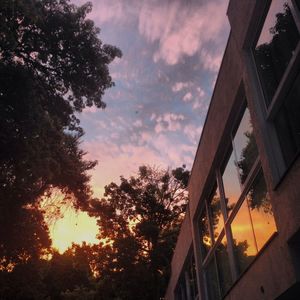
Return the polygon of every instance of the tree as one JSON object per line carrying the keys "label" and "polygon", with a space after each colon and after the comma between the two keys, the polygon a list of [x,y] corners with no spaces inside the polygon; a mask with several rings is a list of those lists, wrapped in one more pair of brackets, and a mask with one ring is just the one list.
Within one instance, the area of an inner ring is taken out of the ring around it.
{"label": "tree", "polygon": [[11,272],[0,271],[0,299],[38,299],[93,299],[96,292],[95,287],[95,279],[92,273],[92,259],[94,256],[93,247],[84,243],[80,246],[74,244],[62,254],[52,250],[52,255],[51,259],[41,259],[35,260],[31,259],[21,264],[17,264]]}
{"label": "tree", "polygon": [[170,270],[170,263],[187,200],[186,186],[188,181],[189,172],[182,167],[172,171],[159,169],[147,166],[141,166],[136,177],[125,178],[121,177],[120,184],[112,183],[105,187],[104,198],[91,201],[90,215],[97,217],[100,228],[99,237],[105,238],[110,242],[98,244],[100,254],[98,264],[100,280],[98,292],[101,299],[159,299],[163,294],[167,283]]}
{"label": "tree", "polygon": [[0,245],[0,269],[9,270],[17,264],[25,264],[29,260],[36,261],[47,254],[50,250],[51,242],[49,236],[49,232],[42,213],[36,207],[24,207],[26,208],[21,208],[9,216],[9,220],[6,220],[5,227],[0,227],[1,242],[5,241],[5,245],[4,243]]}
{"label": "tree", "polygon": [[[21,218],[16,218],[28,212],[25,207],[38,208],[37,204],[41,197],[50,193],[53,188],[61,190],[68,198],[73,200],[76,207],[85,207],[92,194],[90,189],[87,171],[94,167],[97,162],[84,160],[85,153],[78,147],[83,131],[75,114],[88,106],[105,107],[102,97],[106,89],[113,86],[108,67],[115,57],[121,57],[121,51],[115,47],[103,44],[98,37],[100,31],[91,20],[86,19],[86,15],[91,11],[92,5],[88,3],[80,7],[69,4],[69,0],[1,0],[0,11],[0,160],[0,256],[3,255],[2,250],[9,247],[10,239],[14,239],[17,250],[19,241],[11,235],[10,226],[22,227],[26,230],[28,224]],[[29,230],[27,236],[35,231]]]}
{"label": "tree", "polygon": [[254,52],[254,55],[259,74],[263,85],[266,99],[266,104],[269,105],[273,97],[281,79],[293,55],[299,40],[299,35],[290,7],[286,1],[283,5],[283,11],[276,14],[275,25],[268,29],[271,37],[269,41],[265,41],[257,46]]}
{"label": "tree", "polygon": [[51,299],[63,299],[71,296],[74,290],[73,298],[79,292],[90,292],[86,294],[93,294],[93,276],[90,264],[90,259],[93,257],[92,248],[84,243],[81,246],[74,244],[62,254],[54,252],[52,258],[49,262],[49,266],[43,280],[47,290],[47,295],[49,295]]}

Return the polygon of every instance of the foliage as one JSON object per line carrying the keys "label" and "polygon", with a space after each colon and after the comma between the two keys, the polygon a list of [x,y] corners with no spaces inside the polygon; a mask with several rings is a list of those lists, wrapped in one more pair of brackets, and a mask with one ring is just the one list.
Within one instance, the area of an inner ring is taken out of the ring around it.
{"label": "foliage", "polygon": [[47,270],[47,261],[43,260],[29,260],[24,263],[16,265],[12,272],[0,271],[0,299],[30,300],[35,299],[46,299],[47,293],[46,286],[43,281],[44,274]]}
{"label": "foliage", "polygon": [[44,282],[47,288],[47,293],[51,299],[61,299],[63,293],[70,296],[70,292],[77,288],[84,287],[90,289],[92,284],[92,272],[89,264],[90,250],[91,248],[85,244],[82,245],[82,247],[73,244],[65,253],[61,254],[54,252],[52,259],[49,262],[47,273],[44,278]]}
{"label": "foliage", "polygon": [[0,271],[0,298],[3,299],[59,299],[94,299],[92,294],[95,294],[94,285],[95,282],[93,277],[92,270],[89,264],[89,258],[92,257],[92,247],[82,243],[81,246],[73,244],[65,253],[61,254],[53,250],[52,257],[49,261],[41,259],[37,260],[29,259],[24,263],[16,265],[12,272]]}
{"label": "foliage", "polygon": [[247,140],[247,144],[246,145],[242,150],[241,156],[237,164],[238,167],[240,172],[240,177],[241,183],[244,183],[251,170],[252,167],[255,161],[258,156],[258,152],[255,139],[253,132],[254,131],[246,131],[244,134]]}
{"label": "foliage", "polygon": [[[49,241],[48,232],[38,212],[34,212],[41,197],[50,193],[53,188],[59,188],[69,199],[74,199],[75,207],[84,207],[91,196],[91,192],[87,171],[94,167],[97,162],[84,160],[85,153],[78,147],[83,131],[75,114],[87,106],[105,107],[102,98],[105,90],[113,85],[107,65],[121,55],[120,49],[109,45],[103,45],[98,36],[99,30],[86,16],[91,10],[90,2],[78,8],[65,0],[2,0],[0,7],[0,167],[0,260],[19,262],[18,256],[31,253],[33,248],[37,250],[36,257],[41,250],[36,247],[48,247]],[[28,243],[39,235],[41,242]],[[23,235],[19,240],[17,234],[19,229]],[[14,251],[11,251],[11,245],[15,243]],[[26,246],[25,237],[29,240]],[[28,210],[29,205],[32,209]]]}
{"label": "foliage", "polygon": [[108,69],[108,65],[117,56],[121,56],[120,50],[110,45],[103,45],[98,36],[100,30],[94,26],[93,21],[86,19],[86,15],[92,10],[92,4],[88,3],[80,7],[69,4],[69,0],[33,0],[29,1],[18,0],[16,1],[2,1],[0,13],[1,19],[1,44],[0,52],[2,64],[6,66],[13,64],[21,65],[25,68],[33,71],[35,79],[51,94],[59,97],[67,95],[72,107],[68,102],[67,107],[80,111],[86,106],[90,106],[94,104],[98,107],[103,107],[102,97],[105,90],[113,85]]}
{"label": "foliage", "polygon": [[100,227],[100,237],[108,239],[111,243],[99,245],[99,253],[103,254],[99,262],[100,281],[104,286],[98,290],[103,299],[159,299],[165,289],[168,279],[171,257],[173,252],[187,199],[186,185],[190,173],[183,168],[178,168],[172,171],[159,169],[147,166],[141,166],[136,177],[125,178],[121,177],[120,184],[112,183],[105,187],[105,197],[100,200],[93,200],[89,214],[99,218],[98,223]]}
{"label": "foliage", "polygon": [[30,259],[34,261],[38,260],[49,252],[51,244],[47,225],[44,221],[43,214],[37,209],[33,207],[25,207],[11,213],[6,211],[1,211],[2,215],[0,226],[0,241],[4,241],[7,242],[0,245],[0,270],[3,269],[8,270],[14,267],[15,264],[24,264]]}
{"label": "foliage", "polygon": [[[129,299],[158,299],[163,296],[168,280],[170,269],[170,263],[185,208],[187,198],[186,185],[190,173],[182,167],[172,171],[142,166],[137,176],[126,179],[122,177],[120,184],[111,183],[106,188],[105,198],[99,200],[93,199],[88,213],[98,218],[100,244],[94,245],[78,245],[74,244],[62,254],[52,250],[50,260],[44,260],[39,256],[34,256],[35,249],[22,260],[18,261],[10,272],[1,268],[0,273],[0,299],[102,299],[106,300]],[[41,213],[29,206],[25,209],[34,215],[39,212],[36,223],[43,221]],[[41,237],[33,241],[24,236],[24,241],[33,242],[33,248],[38,242],[42,243]],[[30,220],[35,230],[38,226]],[[20,253],[16,248],[16,256]],[[40,232],[45,232],[42,226]],[[43,248],[37,244],[38,249]]]}

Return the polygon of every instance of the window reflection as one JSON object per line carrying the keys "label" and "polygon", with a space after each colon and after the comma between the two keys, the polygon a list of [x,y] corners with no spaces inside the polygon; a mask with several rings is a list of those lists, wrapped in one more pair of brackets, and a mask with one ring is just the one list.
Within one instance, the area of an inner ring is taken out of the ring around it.
{"label": "window reflection", "polygon": [[177,288],[176,287],[175,298],[177,300],[187,300],[187,293],[186,289],[185,280],[183,275],[181,275]]}
{"label": "window reflection", "polygon": [[255,242],[253,229],[248,206],[246,201],[244,201],[233,221],[231,227],[233,237],[234,247],[234,252],[238,267],[238,272],[242,273],[251,262],[257,253],[257,248]]}
{"label": "window reflection", "polygon": [[234,153],[232,152],[222,177],[225,194],[226,200],[225,198],[228,213],[230,213],[237,201],[240,195],[241,191],[240,184],[235,163]]}
{"label": "window reflection", "polygon": [[254,55],[259,75],[261,80],[265,95],[267,107],[269,105],[274,95],[278,85],[293,55],[295,49],[299,40],[299,33],[296,26],[289,7],[287,1],[279,0],[272,0],[270,8],[254,51]]}
{"label": "window reflection", "polygon": [[201,239],[202,253],[203,257],[205,257],[210,249],[211,249],[212,243],[209,230],[209,223],[207,214],[205,208],[200,218],[199,230],[200,232]]}
{"label": "window reflection", "polygon": [[181,273],[180,276],[175,292],[175,299],[178,300],[183,300],[196,299],[198,294],[197,282],[196,277],[196,268],[195,264],[194,255],[192,251],[187,260],[186,266]]}
{"label": "window reflection", "polygon": [[276,116],[275,120],[275,124],[283,154],[286,164],[289,165],[293,160],[300,150],[300,99],[300,73],[299,73],[284,103]]}
{"label": "window reflection", "polygon": [[247,195],[247,199],[250,210],[254,232],[255,237],[258,250],[260,250],[270,237],[276,230],[272,209],[268,193],[267,192],[266,185],[262,171],[260,171],[252,185]]}
{"label": "window reflection", "polygon": [[228,291],[232,284],[231,272],[230,270],[229,259],[227,249],[227,245],[226,236],[224,236],[221,242],[217,247],[216,252],[216,257],[218,269],[220,287],[221,291],[222,296],[223,295]]}
{"label": "window reflection", "polygon": [[197,282],[196,277],[196,269],[194,255],[191,255],[191,258],[188,266],[188,270],[189,286],[192,299],[195,299],[198,294]]}
{"label": "window reflection", "polygon": [[255,161],[258,156],[258,152],[251,122],[250,115],[248,108],[246,108],[245,112],[242,119],[235,136],[233,142],[237,161],[237,165],[241,182],[243,185],[250,171],[253,166]]}
{"label": "window reflection", "polygon": [[[259,156],[248,108],[246,108],[243,116],[236,130],[232,132],[232,148],[229,152],[228,159],[220,170],[222,175],[219,186],[214,188],[213,192],[206,203],[199,222],[201,239],[201,244],[207,291],[210,299],[221,299],[231,287],[236,278],[236,274],[241,274],[249,265],[276,229],[271,206],[262,170],[260,168]],[[221,208],[225,204],[227,208],[228,216],[223,216]]]}
{"label": "window reflection", "polygon": [[205,274],[208,295],[210,300],[217,300],[221,298],[220,293],[218,282],[218,277],[216,265],[216,261],[214,256],[213,256],[207,267]]}
{"label": "window reflection", "polygon": [[210,217],[213,229],[214,237],[215,241],[219,235],[220,234],[223,227],[224,223],[221,211],[220,198],[220,196],[218,188],[217,187],[215,191],[213,194],[211,201],[209,205],[210,213]]}

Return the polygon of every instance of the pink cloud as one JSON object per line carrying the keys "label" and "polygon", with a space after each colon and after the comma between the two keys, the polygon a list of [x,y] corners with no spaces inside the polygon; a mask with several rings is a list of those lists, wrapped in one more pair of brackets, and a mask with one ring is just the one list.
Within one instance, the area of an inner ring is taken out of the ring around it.
{"label": "pink cloud", "polygon": [[85,114],[93,114],[99,111],[99,108],[98,108],[94,106],[90,107],[87,107],[83,109],[82,113]]}
{"label": "pink cloud", "polygon": [[184,89],[185,88],[189,87],[192,84],[189,82],[179,82],[175,83],[172,87],[172,91],[174,92],[178,92]]}
{"label": "pink cloud", "polygon": [[187,102],[191,101],[193,96],[192,96],[191,92],[189,92],[185,94],[182,100],[185,102]]}
{"label": "pink cloud", "polygon": [[187,125],[186,125],[183,130],[184,133],[189,139],[192,144],[196,145],[198,142],[202,132],[202,126],[196,127],[195,125],[191,124]]}
{"label": "pink cloud", "polygon": [[196,145],[177,144],[175,148],[174,144],[174,140],[166,134],[161,133],[153,137],[153,133],[144,131],[139,137],[144,142],[139,145],[135,145],[130,142],[119,146],[112,142],[104,141],[95,139],[95,140],[89,142],[85,141],[82,144],[83,149],[88,152],[87,159],[97,159],[99,163],[90,173],[92,175],[91,182],[95,196],[102,197],[104,190],[104,186],[112,182],[118,182],[121,175],[128,177],[134,175],[137,171],[139,166],[146,164],[155,165],[164,168],[181,166],[182,164],[186,164],[191,167],[196,149]]}
{"label": "pink cloud", "polygon": [[224,30],[227,26],[226,11],[228,0],[216,0],[214,1],[207,1],[207,3],[198,6],[190,5],[178,1],[166,2],[156,1],[144,2],[139,15],[139,31],[150,42],[159,41],[159,47],[153,57],[155,62],[162,60],[171,65],[177,64],[184,55],[191,56],[195,54],[205,46],[205,43],[212,41],[217,45],[219,41],[223,39]]}
{"label": "pink cloud", "polygon": [[160,133],[166,131],[176,131],[181,130],[181,123],[185,118],[182,114],[166,113],[162,115],[157,117],[156,120],[157,123],[155,127],[155,131],[156,133]]}
{"label": "pink cloud", "polygon": [[[121,0],[113,0],[115,1],[107,0],[92,0],[93,6],[93,10],[88,16],[89,18],[94,20],[98,24],[103,24],[109,22],[117,23],[122,22],[126,22],[132,20],[132,18],[138,14],[139,6],[139,1],[132,1],[131,5]],[[73,3],[77,5],[82,5],[86,3],[86,0],[72,0],[72,4]]]}
{"label": "pink cloud", "polygon": [[157,165],[164,167],[166,167],[166,160],[156,151],[147,146],[135,146],[131,144],[126,144],[119,147],[114,144],[115,143],[102,142],[95,140],[91,142],[83,142],[83,149],[89,153],[93,153],[92,159],[97,159],[99,163],[90,173],[92,176],[91,182],[95,196],[102,197],[104,190],[104,186],[112,182],[119,182],[119,177],[122,175],[126,177],[133,175],[137,172],[139,166],[144,164]]}
{"label": "pink cloud", "polygon": [[133,124],[134,127],[141,128],[143,125],[142,120],[138,119],[139,120],[136,120]]}
{"label": "pink cloud", "polygon": [[205,92],[201,87],[197,87],[196,89],[198,93],[198,96],[201,98],[205,96]]}
{"label": "pink cloud", "polygon": [[190,149],[187,145],[182,144],[175,147],[173,142],[167,135],[163,134],[159,134],[152,142],[153,147],[157,149],[157,150],[163,158],[164,156],[167,161],[171,162],[172,167],[177,167],[182,165],[183,164],[187,164],[188,167],[191,167],[193,160],[194,154],[196,150],[196,148],[192,146]]}
{"label": "pink cloud", "polygon": [[220,66],[223,54],[223,53],[218,52],[209,50],[207,49],[202,49],[200,53],[200,57],[203,64],[203,67],[207,70],[215,72],[217,72]]}

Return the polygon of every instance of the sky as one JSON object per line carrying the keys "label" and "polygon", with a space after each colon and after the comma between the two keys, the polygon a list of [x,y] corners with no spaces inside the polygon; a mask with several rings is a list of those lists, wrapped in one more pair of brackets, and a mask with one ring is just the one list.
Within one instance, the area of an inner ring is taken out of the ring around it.
{"label": "sky", "polygon": [[[93,0],[93,11],[87,16],[101,29],[100,38],[104,43],[118,46],[123,52],[122,58],[114,60],[109,69],[116,86],[106,91],[103,100],[108,105],[104,111],[93,107],[85,109],[79,116],[85,135],[80,146],[87,152],[86,159],[97,160],[98,164],[91,174],[91,183],[95,196],[102,197],[104,186],[112,182],[118,182],[121,175],[128,177],[137,173],[138,167],[144,164],[153,165],[164,168],[173,168],[185,165],[191,169],[201,134],[209,104],[229,33],[229,25],[226,15],[229,0]],[[57,221],[52,230],[52,238],[57,248],[62,249],[59,245],[63,240],[65,246],[75,240],[74,233],[79,227],[83,232],[75,236],[83,236],[82,240],[94,241],[92,235],[97,231],[95,221],[87,217],[69,210],[64,219]],[[75,5],[85,4],[85,0],[72,0]]]}

